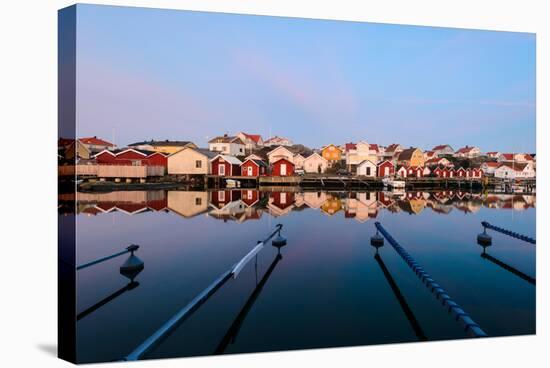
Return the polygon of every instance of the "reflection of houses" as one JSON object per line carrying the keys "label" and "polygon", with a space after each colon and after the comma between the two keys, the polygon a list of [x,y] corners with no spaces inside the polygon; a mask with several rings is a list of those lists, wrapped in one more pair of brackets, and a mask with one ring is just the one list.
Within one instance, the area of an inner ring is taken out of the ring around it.
{"label": "reflection of houses", "polygon": [[246,218],[245,214],[248,207],[243,201],[239,200],[228,202],[228,203],[221,207],[216,207],[211,204],[211,208],[208,215],[217,219],[223,220],[224,222],[229,220],[240,221],[240,222],[244,221],[243,216]]}
{"label": "reflection of houses", "polygon": [[165,191],[116,191],[107,193],[77,193],[77,203],[78,213],[83,212],[89,214],[120,212],[131,215],[149,211],[164,211],[167,207],[167,199]]}
{"label": "reflection of houses", "polygon": [[304,196],[304,201],[307,206],[311,208],[320,208],[323,203],[327,200],[327,196],[325,192],[306,192],[302,195]]}
{"label": "reflection of houses", "polygon": [[375,192],[361,192],[357,193],[351,193],[349,197],[345,201],[345,218],[353,218],[362,223],[367,221],[372,218],[376,218],[378,211],[378,204]]}
{"label": "reflection of houses", "polygon": [[220,190],[218,191],[212,191],[210,198],[210,205],[216,208],[221,208],[229,203],[241,199],[241,192],[234,190]]}
{"label": "reflection of houses", "polygon": [[186,218],[190,218],[206,212],[208,207],[208,193],[203,191],[168,191],[168,209],[177,214]]}
{"label": "reflection of houses", "polygon": [[398,204],[401,209],[402,210],[410,214],[418,214],[422,212],[426,205],[426,201],[423,199],[409,199],[411,200],[406,200],[398,201]]}
{"label": "reflection of houses", "polygon": [[326,201],[320,207],[322,212],[331,216],[342,210],[342,202],[340,198],[333,196],[329,195]]}
{"label": "reflection of houses", "polygon": [[292,209],[294,205],[294,193],[286,192],[271,192],[268,203],[268,207],[270,214],[276,217],[282,216],[288,214]]}

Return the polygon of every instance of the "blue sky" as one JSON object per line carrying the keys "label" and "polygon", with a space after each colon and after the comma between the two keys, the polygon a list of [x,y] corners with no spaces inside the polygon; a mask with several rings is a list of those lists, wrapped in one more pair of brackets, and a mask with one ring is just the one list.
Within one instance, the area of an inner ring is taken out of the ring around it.
{"label": "blue sky", "polygon": [[79,136],[96,135],[123,145],[139,140],[158,139],[192,140],[203,147],[212,136],[242,132],[285,136],[311,147],[362,140],[386,145],[394,142],[428,149],[438,144],[450,144],[456,149],[467,144],[479,146],[483,151],[535,151],[536,90],[535,92],[535,34],[470,30],[334,21],[88,5],[77,5],[77,131]]}

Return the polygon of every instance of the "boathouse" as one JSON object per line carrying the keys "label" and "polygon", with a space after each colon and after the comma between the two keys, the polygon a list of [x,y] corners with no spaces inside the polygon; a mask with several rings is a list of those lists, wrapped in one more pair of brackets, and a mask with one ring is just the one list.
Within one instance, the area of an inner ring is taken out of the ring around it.
{"label": "boathouse", "polygon": [[240,166],[241,172],[241,176],[254,177],[262,176],[267,174],[267,169],[268,165],[264,161],[255,159],[246,159]]}
{"label": "boathouse", "polygon": [[272,176],[293,176],[295,168],[293,163],[292,162],[288,160],[283,158],[284,159],[280,159],[274,163],[273,162],[272,169]]}
{"label": "boathouse", "polygon": [[168,174],[173,175],[206,175],[211,173],[210,160],[214,158],[217,154],[216,152],[212,152],[207,149],[186,147],[181,150],[171,154],[167,158],[168,170]]}
{"label": "boathouse", "polygon": [[369,160],[363,160],[357,167],[357,175],[359,176],[376,177],[377,171],[377,167],[375,163]]}
{"label": "boathouse", "polygon": [[385,177],[393,175],[395,171],[395,167],[393,163],[391,161],[385,160],[384,161],[378,164],[377,167],[377,176],[380,177]]}
{"label": "boathouse", "polygon": [[240,167],[242,163],[240,160],[233,156],[219,154],[210,160],[211,165],[212,169],[212,175],[223,176],[239,176],[241,172]]}
{"label": "boathouse", "polygon": [[324,173],[326,170],[328,166],[328,161],[323,157],[316,153],[313,153],[304,160],[304,171],[307,173]]}

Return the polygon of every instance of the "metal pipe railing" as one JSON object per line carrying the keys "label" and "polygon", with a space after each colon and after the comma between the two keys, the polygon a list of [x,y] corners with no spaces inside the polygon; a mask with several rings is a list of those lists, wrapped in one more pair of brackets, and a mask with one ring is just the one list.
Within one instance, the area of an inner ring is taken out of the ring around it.
{"label": "metal pipe railing", "polygon": [[465,331],[475,337],[485,337],[489,336],[485,332],[470,316],[467,312],[454,301],[452,299],[448,294],[408,253],[384,228],[378,221],[374,224],[378,230],[388,241],[391,245],[422,282],[438,300],[442,300],[442,305],[448,308],[448,312],[450,312],[456,321],[460,322]]}
{"label": "metal pipe railing", "polygon": [[520,240],[536,245],[536,239],[529,237],[525,235],[514,232],[511,231],[491,224],[486,221],[482,221],[481,223],[484,228],[490,229],[501,233]]}
{"label": "metal pipe railing", "polygon": [[135,349],[122,360],[128,361],[139,360],[161,342],[183,322],[190,316],[233,276],[235,278],[242,269],[263,247],[262,246],[282,230],[282,224],[277,224],[277,229],[262,241],[259,241],[255,247],[228,270],[221,275],[205,289],[167,321],[156,331],[144,341]]}
{"label": "metal pipe railing", "polygon": [[76,267],[77,271],[91,266],[108,260],[119,256],[130,252],[133,254],[140,247],[137,245],[130,245],[124,250],[111,255],[94,260]]}

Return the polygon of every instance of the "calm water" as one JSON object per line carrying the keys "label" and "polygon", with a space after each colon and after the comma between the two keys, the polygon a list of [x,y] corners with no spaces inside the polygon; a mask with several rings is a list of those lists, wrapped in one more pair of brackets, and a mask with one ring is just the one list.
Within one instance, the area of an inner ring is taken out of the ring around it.
{"label": "calm water", "polygon": [[[130,244],[140,244],[138,254],[146,266],[127,289],[129,280],[119,273],[119,266],[129,257],[125,255],[78,271],[77,310],[81,318],[77,323],[77,357],[80,362],[119,360],[128,354],[221,274],[232,266],[280,223],[288,244],[279,251],[270,244],[236,278],[230,280],[187,320],[144,358],[154,358],[342,346],[419,341],[419,329],[412,329],[411,313],[427,340],[466,338],[466,334],[442,307],[386,241],[377,260],[369,239],[375,232],[374,222],[379,221],[393,236],[473,318],[490,336],[535,334],[535,287],[505,265],[535,279],[535,246],[492,231],[493,244],[485,251],[500,263],[481,257],[483,250],[475,241],[483,220],[535,238],[535,196],[478,194],[456,192],[414,193],[393,197],[385,193],[274,193],[239,190],[218,192],[161,191],[90,194],[79,193],[77,224],[78,265],[117,252]],[[398,289],[391,287],[382,267],[387,269]]]}

